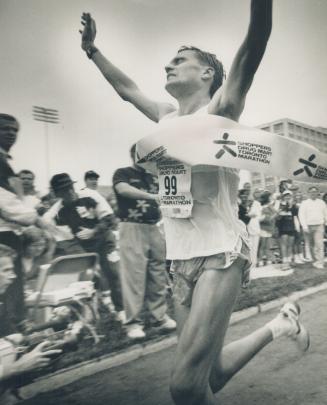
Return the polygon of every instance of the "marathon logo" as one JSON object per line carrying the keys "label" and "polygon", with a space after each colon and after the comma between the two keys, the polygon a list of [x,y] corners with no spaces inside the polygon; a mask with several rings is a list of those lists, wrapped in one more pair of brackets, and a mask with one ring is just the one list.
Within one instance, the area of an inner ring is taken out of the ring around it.
{"label": "marathon logo", "polygon": [[[271,147],[254,143],[246,142],[239,142],[233,141],[229,139],[229,135],[226,131],[223,135],[222,140],[215,140],[214,143],[217,144],[222,145],[222,147],[215,156],[219,160],[226,152],[232,156],[241,159],[250,160],[269,165],[271,161],[272,151]],[[237,148],[237,153],[235,150],[235,145]]]}
{"label": "marathon logo", "polygon": [[[297,176],[305,172],[309,178],[310,177],[311,177],[323,180],[327,180],[327,168],[322,166],[318,166],[314,161],[317,155],[313,154],[306,159],[300,158],[299,157],[298,161],[302,166],[302,167],[294,171],[292,175]],[[316,169],[314,173],[313,169]]]}

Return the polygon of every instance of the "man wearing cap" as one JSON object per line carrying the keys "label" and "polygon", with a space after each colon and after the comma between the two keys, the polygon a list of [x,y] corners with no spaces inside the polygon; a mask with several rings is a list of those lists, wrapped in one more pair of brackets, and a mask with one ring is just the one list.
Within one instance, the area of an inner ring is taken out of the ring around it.
{"label": "man wearing cap", "polygon": [[[99,254],[101,268],[105,279],[101,280],[106,284],[109,284],[112,300],[119,317],[123,317],[123,310],[118,269],[116,263],[110,260],[110,256],[113,248],[111,238],[107,238],[108,230],[113,226],[114,216],[111,208],[105,199],[96,191],[87,188],[78,192],[74,190],[74,182],[67,173],[60,173],[53,176],[50,181],[51,188],[55,194],[59,199],[49,210],[44,216],[45,220],[60,226],[65,224],[69,227],[83,249],[88,252],[95,252]],[[102,286],[102,290],[106,290],[106,287]]]}
{"label": "man wearing cap", "polygon": [[98,184],[99,174],[92,170],[90,170],[86,172],[84,176],[84,180],[85,182],[86,188],[93,190],[97,190],[98,186]]}

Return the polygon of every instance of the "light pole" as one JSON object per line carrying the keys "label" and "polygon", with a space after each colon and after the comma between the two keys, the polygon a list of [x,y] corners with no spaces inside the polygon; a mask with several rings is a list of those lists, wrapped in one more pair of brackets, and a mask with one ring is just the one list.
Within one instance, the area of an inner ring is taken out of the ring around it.
{"label": "light pole", "polygon": [[33,106],[33,114],[34,120],[38,121],[42,121],[44,123],[44,127],[46,147],[46,173],[47,181],[49,180],[50,176],[50,164],[49,155],[50,157],[49,143],[48,124],[58,124],[59,122],[59,114],[57,110],[38,106]]}

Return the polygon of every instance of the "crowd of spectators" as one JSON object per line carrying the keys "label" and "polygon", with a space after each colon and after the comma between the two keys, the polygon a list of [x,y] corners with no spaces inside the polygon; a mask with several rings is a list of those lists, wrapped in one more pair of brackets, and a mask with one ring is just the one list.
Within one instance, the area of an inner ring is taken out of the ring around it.
{"label": "crowd of spectators", "polygon": [[312,262],[313,266],[319,269],[323,269],[326,246],[327,202],[327,193],[322,194],[317,186],[309,186],[304,194],[290,181],[284,180],[280,182],[278,193],[274,193],[261,189],[256,189],[252,192],[248,184],[239,191],[239,217],[246,225],[248,230],[252,252],[252,261],[255,266],[273,265],[281,270],[289,270],[295,266]]}
{"label": "crowd of spectators", "polygon": [[[0,113],[0,337],[16,345],[22,337],[20,333],[23,324],[30,319],[24,300],[35,290],[42,265],[50,263],[57,257],[88,252],[98,254],[101,271],[92,278],[100,303],[122,324],[129,339],[145,338],[144,309],[146,307],[150,324],[167,331],[174,330],[177,323],[167,315],[167,293],[170,283],[165,256],[165,242],[158,200],[158,183],[155,177],[135,163],[135,144],[130,151],[132,166],[117,169],[112,179],[113,193],[106,199],[98,190],[99,174],[92,170],[87,171],[84,176],[85,188],[78,190],[74,181],[68,173],[56,173],[50,180],[48,193],[42,196],[36,189],[34,172],[27,169],[15,173],[11,165],[10,151],[17,138],[20,123],[12,116]],[[313,262],[314,267],[322,269],[324,265],[324,236],[327,219],[327,195],[320,196],[319,188],[313,186],[309,187],[306,195],[290,187],[290,182],[282,181],[277,194],[273,194],[266,190],[251,190],[251,185],[247,182],[239,192],[239,217],[247,226],[251,245],[253,266],[274,265],[286,270],[306,262]],[[47,348],[47,342],[41,343],[19,359],[15,358],[9,365],[2,361],[0,340],[0,397],[6,383],[12,378],[33,368],[42,368],[50,362],[48,357],[61,351]]]}
{"label": "crowd of spectators", "polygon": [[60,352],[47,349],[46,341],[18,359],[14,348],[12,361],[8,363],[4,359],[3,353],[8,349],[6,343],[18,348],[26,329],[37,319],[30,317],[31,311],[26,303],[36,290],[43,265],[51,263],[58,257],[88,253],[96,253],[99,260],[99,271],[92,275],[91,280],[96,291],[98,305],[102,306],[102,311],[93,311],[96,318],[105,310],[119,322],[130,339],[144,338],[145,308],[150,324],[161,330],[170,331],[176,329],[176,322],[167,315],[167,290],[169,279],[166,267],[164,238],[158,201],[158,180],[136,164],[134,159],[135,145],[131,150],[132,166],[116,170],[113,179],[113,194],[107,200],[98,190],[98,174],[91,169],[84,174],[85,187],[78,191],[74,180],[66,173],[56,173],[49,181],[49,192],[43,196],[36,190],[34,173],[26,168],[15,174],[11,164],[10,150],[16,141],[20,123],[14,117],[6,114],[0,114],[0,382],[1,394],[10,383],[11,378],[30,370],[45,367],[49,362],[49,356]]}

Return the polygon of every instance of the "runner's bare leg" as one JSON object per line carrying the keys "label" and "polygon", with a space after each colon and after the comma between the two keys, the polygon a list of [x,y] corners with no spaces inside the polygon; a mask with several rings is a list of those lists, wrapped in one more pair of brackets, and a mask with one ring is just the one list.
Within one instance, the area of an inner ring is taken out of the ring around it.
{"label": "runner's bare leg", "polygon": [[239,370],[257,353],[267,344],[272,341],[272,335],[267,325],[244,338],[223,347],[224,338],[235,301],[240,288],[242,275],[241,271],[242,265],[242,259],[238,259],[230,268],[222,270],[206,270],[201,276],[194,291],[192,305],[190,310],[180,305],[176,306],[177,321],[179,325],[180,338],[177,350],[176,362],[172,378],[171,389],[173,397],[177,404],[213,404],[215,400],[213,393],[221,389],[232,376]]}

